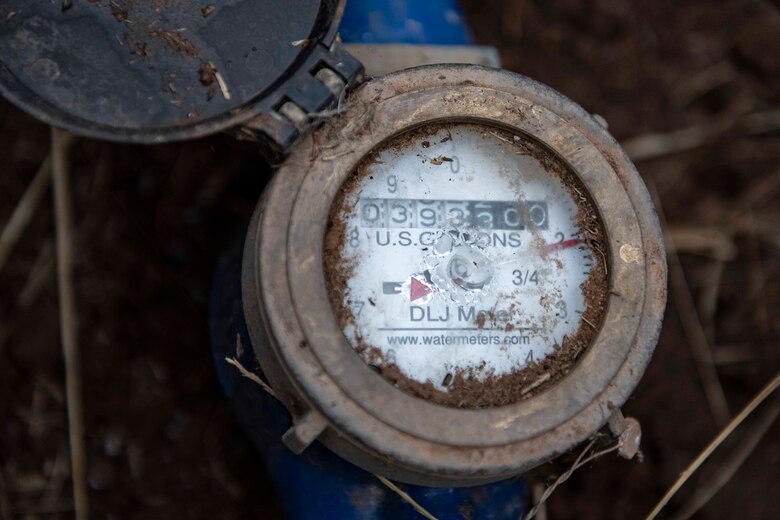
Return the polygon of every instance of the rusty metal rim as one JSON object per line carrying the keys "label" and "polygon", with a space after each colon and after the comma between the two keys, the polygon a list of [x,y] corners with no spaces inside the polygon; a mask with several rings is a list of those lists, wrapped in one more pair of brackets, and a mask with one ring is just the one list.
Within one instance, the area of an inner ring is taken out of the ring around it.
{"label": "rusty metal rim", "polygon": [[[636,172],[609,135],[594,123],[586,113],[572,102],[536,83],[513,74],[472,66],[434,66],[393,75],[362,89],[357,95],[364,101],[374,101],[373,96],[391,97],[415,87],[425,89],[426,82],[453,87],[489,83],[504,90],[533,90],[533,104],[544,103],[579,131],[615,165],[616,173],[635,207],[646,214],[640,223],[641,237],[648,252],[648,269],[644,277],[648,287],[640,314],[642,318],[635,343],[613,379],[603,389],[603,393],[588,403],[566,422],[547,425],[547,433],[520,442],[476,450],[430,442],[395,429],[377,419],[372,410],[360,407],[333,382],[309,348],[292,349],[305,341],[313,345],[318,335],[304,336],[300,321],[291,316],[293,307],[285,272],[279,281],[280,269],[287,269],[286,238],[278,231],[290,217],[290,202],[308,161],[301,159],[312,150],[313,137],[301,145],[280,174],[271,194],[267,217],[249,232],[248,247],[260,245],[259,255],[245,265],[244,278],[245,304],[255,346],[259,350],[270,349],[288,375],[280,384],[291,388],[305,403],[321,411],[340,434],[354,437],[351,442],[339,435],[325,435],[326,442],[337,451],[351,453],[347,458],[369,469],[379,467],[386,474],[397,473],[396,477],[408,481],[425,483],[431,474],[444,475],[454,484],[493,480],[539,463],[583,439],[607,420],[612,406],[619,406],[626,399],[648,362],[657,337],[665,298],[665,266],[658,225],[652,215],[648,196]],[[264,347],[268,340],[261,326],[252,326],[257,317],[250,309],[262,307],[258,298],[267,304],[270,332],[277,339]],[[384,385],[401,394],[372,373],[375,385]],[[379,461],[395,460],[395,470]],[[400,394],[407,402],[416,398]],[[302,387],[289,382],[297,378]],[[332,177],[328,183],[339,185]],[[315,396],[313,389],[323,391]]]}

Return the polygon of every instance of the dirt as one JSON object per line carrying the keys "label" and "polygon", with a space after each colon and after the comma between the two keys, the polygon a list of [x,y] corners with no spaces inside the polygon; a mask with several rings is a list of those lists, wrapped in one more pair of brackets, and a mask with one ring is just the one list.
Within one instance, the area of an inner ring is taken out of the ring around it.
{"label": "dirt", "polygon": [[217,80],[217,68],[210,62],[206,62],[199,70],[199,78],[201,83],[205,86],[210,86],[214,84]]}
{"label": "dirt", "polygon": [[128,10],[117,4],[112,2],[109,6],[112,15],[113,15],[117,22],[125,22],[128,18],[129,15]]}
{"label": "dirt", "polygon": [[[207,87],[207,99],[211,100],[215,96],[216,67],[193,41],[187,37],[187,27],[160,28],[160,24],[170,23],[168,18],[159,14],[171,9],[198,8],[202,17],[207,19],[216,9],[216,4],[208,4],[200,8],[188,5],[182,5],[182,0],[128,0],[121,2],[110,1],[105,4],[98,1],[92,2],[97,9],[107,8],[115,20],[123,25],[125,30],[121,37],[135,56],[142,58],[151,70],[156,70],[157,54],[164,49],[188,63],[187,68],[200,66],[197,70],[197,77],[201,85]],[[174,99],[173,104],[181,108],[181,100],[177,99],[176,89],[166,88]],[[165,78],[165,85],[173,85],[169,78]],[[180,83],[188,83],[185,79],[179,78]]]}
{"label": "dirt", "polygon": [[331,205],[331,211],[326,230],[323,252],[324,270],[326,274],[326,281],[332,308],[337,312],[341,330],[350,325],[354,325],[354,318],[349,308],[351,302],[348,297],[349,291],[348,283],[354,270],[354,265],[342,258],[342,253],[346,248],[347,238],[347,223],[353,210],[348,198],[348,194],[353,192],[360,180],[360,176],[354,173],[344,184]]}
{"label": "dirt", "polygon": [[209,16],[216,10],[216,6],[213,4],[208,4],[201,9],[201,14],[203,18],[207,18]]}
{"label": "dirt", "polygon": [[148,33],[149,36],[163,40],[171,50],[180,55],[197,59],[201,58],[201,54],[199,50],[192,41],[183,36],[182,32],[178,30],[150,30]]}
{"label": "dirt", "polygon": [[[326,279],[332,306],[336,310],[342,330],[348,326],[357,332],[356,350],[366,362],[385,379],[400,389],[423,399],[446,406],[462,408],[481,408],[507,405],[536,395],[555,384],[568,374],[596,336],[601,324],[609,292],[605,234],[593,202],[585,189],[563,162],[538,143],[517,137],[506,131],[484,127],[484,133],[513,144],[538,161],[546,171],[558,178],[578,207],[573,221],[581,231],[582,245],[590,250],[594,265],[587,279],[581,286],[585,300],[585,307],[579,327],[571,337],[564,336],[562,343],[553,345],[553,351],[541,359],[530,362],[523,368],[504,375],[484,374],[483,366],[476,370],[456,370],[447,376],[447,391],[438,390],[434,381],[421,382],[406,376],[398,366],[387,360],[379,349],[364,340],[354,318],[347,285],[355,266],[342,256],[346,249],[346,223],[354,213],[353,197],[359,197],[359,184],[361,179],[371,174],[371,165],[377,162],[379,152],[375,151],[366,158],[343,186],[331,208],[324,253]],[[385,148],[400,150],[418,141],[424,149],[430,146],[429,136],[444,127],[421,127],[394,138]],[[493,327],[498,326],[495,313],[489,311],[476,316],[475,325],[482,330],[488,322]],[[425,159],[436,165],[453,160],[442,156]],[[540,253],[546,255],[546,244],[541,237],[536,237],[542,244]],[[513,327],[512,323],[501,323],[502,328]]]}

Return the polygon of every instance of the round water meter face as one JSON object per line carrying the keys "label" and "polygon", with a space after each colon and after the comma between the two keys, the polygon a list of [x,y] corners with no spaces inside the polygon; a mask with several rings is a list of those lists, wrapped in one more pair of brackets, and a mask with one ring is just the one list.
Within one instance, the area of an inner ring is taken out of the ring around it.
{"label": "round water meter face", "polygon": [[480,124],[463,123],[426,126],[400,135],[367,155],[332,205],[325,255],[325,268],[332,304],[339,316],[343,333],[365,362],[402,390],[440,404],[458,407],[481,407],[507,404],[536,394],[565,375],[590,343],[601,323],[606,301],[608,268],[605,237],[598,213],[586,191],[560,159],[531,138]]}

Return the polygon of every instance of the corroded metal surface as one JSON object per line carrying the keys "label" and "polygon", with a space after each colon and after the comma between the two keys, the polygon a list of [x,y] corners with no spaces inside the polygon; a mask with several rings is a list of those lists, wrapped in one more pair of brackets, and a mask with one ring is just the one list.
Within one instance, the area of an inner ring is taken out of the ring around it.
{"label": "corroded metal surface", "polygon": [[[301,141],[268,188],[250,227],[244,258],[243,288],[245,312],[256,351],[266,374],[301,427],[301,435],[290,434],[296,442],[314,437],[313,424],[322,429],[318,438],[337,453],[367,469],[402,481],[432,485],[465,485],[491,481],[523,472],[565,451],[598,430],[630,395],[649,361],[658,336],[666,295],[666,265],[660,230],[648,194],[632,164],[604,128],[576,104],[540,84],[511,73],[474,66],[430,66],[397,73],[359,87],[342,114]],[[331,203],[360,160],[381,143],[403,131],[429,123],[461,121],[491,125],[541,143],[569,165],[596,204],[608,237],[609,299],[603,325],[591,345],[566,377],[544,392],[511,405],[484,409],[456,409],[439,406],[402,392],[378,376],[356,354],[343,335],[331,307],[323,273],[323,246]]]}

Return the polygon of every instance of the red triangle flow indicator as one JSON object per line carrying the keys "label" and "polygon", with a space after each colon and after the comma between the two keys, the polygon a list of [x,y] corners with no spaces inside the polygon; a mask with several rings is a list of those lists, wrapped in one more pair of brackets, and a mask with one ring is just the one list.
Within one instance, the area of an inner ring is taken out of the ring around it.
{"label": "red triangle flow indicator", "polygon": [[427,295],[431,292],[431,288],[424,284],[415,278],[411,278],[410,295],[410,300],[414,301]]}

